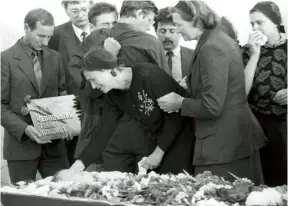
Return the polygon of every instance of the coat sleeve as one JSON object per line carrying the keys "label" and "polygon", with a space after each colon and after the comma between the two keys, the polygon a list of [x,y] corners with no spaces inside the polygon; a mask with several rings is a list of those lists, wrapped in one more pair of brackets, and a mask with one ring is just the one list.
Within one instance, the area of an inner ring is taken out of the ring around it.
{"label": "coat sleeve", "polygon": [[80,155],[79,158],[84,164],[87,167],[101,157],[102,151],[103,153],[105,149],[108,144],[113,133],[117,125],[118,120],[122,116],[123,112],[120,111],[116,106],[110,97],[108,93],[106,96],[105,94],[105,102],[104,106],[103,113],[100,119],[100,123],[95,127],[90,130],[95,134],[95,130],[97,130],[96,135],[92,137],[90,144],[88,144],[87,148],[84,149]]}
{"label": "coat sleeve", "polygon": [[8,59],[2,52],[1,54],[1,124],[7,131],[10,135],[14,137],[20,142],[21,142],[23,134],[24,134],[25,130],[28,125],[25,121],[21,120],[18,116],[9,109],[10,93],[11,82],[10,79],[10,72],[11,72]]}
{"label": "coat sleeve", "polygon": [[[175,112],[171,113],[166,113],[161,110],[163,113],[163,119],[162,124],[156,133],[157,139],[157,144],[162,150],[166,152],[172,145],[174,141],[181,133],[183,129],[183,120],[180,114],[179,114]],[[151,87],[154,94],[154,97],[157,99],[163,96],[172,92],[178,93],[180,92],[181,94],[185,93],[184,88],[182,92],[182,90],[179,85],[172,77],[165,73],[159,73],[164,75],[152,75],[151,78]]]}
{"label": "coat sleeve", "polygon": [[199,54],[199,63],[201,76],[202,86],[201,96],[199,99],[185,98],[182,103],[181,112],[182,116],[186,116],[193,117],[197,119],[217,119],[221,115],[226,97],[228,80],[229,68],[229,61],[226,54],[223,53],[220,48],[212,47],[207,47],[202,49],[201,54]]}

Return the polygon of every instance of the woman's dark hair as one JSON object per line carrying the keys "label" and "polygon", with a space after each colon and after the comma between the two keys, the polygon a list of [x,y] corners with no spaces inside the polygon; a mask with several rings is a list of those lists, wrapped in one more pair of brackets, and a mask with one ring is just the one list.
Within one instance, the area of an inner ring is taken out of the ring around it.
{"label": "woman's dark hair", "polygon": [[282,19],[280,10],[278,6],[278,5],[271,1],[263,1],[258,3],[250,10],[250,14],[251,14],[257,11],[262,13],[274,23],[278,26],[279,33],[280,32],[285,33],[285,29],[283,25],[281,25],[282,23]]}
{"label": "woman's dark hair", "polygon": [[54,26],[54,19],[52,15],[52,14],[45,10],[40,8],[32,10],[25,16],[24,23],[28,25],[31,30],[34,30],[36,27],[37,22],[39,22],[44,26]]}
{"label": "woman's dark hair", "polygon": [[238,42],[238,35],[236,30],[234,26],[231,21],[229,21],[226,17],[222,17],[220,23],[222,31],[225,33],[231,38],[237,42]]}
{"label": "woman's dark hair", "polygon": [[84,64],[84,66],[83,70],[90,71],[99,71],[105,69],[113,69],[117,67],[118,63],[117,58],[118,57],[103,48],[99,47],[97,47],[92,49],[85,54],[83,58]]}
{"label": "woman's dark hair", "polygon": [[193,21],[195,22],[194,26],[204,25],[203,26],[204,29],[210,29],[214,28],[218,25],[219,21],[219,17],[218,16],[204,1],[200,0],[180,0],[173,9],[172,12],[174,13],[178,13],[181,17],[183,20],[192,22]]}

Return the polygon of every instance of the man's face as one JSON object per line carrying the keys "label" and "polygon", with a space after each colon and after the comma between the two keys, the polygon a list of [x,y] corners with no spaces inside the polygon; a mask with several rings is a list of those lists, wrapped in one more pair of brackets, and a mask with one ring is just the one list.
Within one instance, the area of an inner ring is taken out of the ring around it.
{"label": "man's face", "polygon": [[89,22],[88,18],[89,6],[89,1],[79,1],[81,2],[76,4],[70,3],[68,3],[66,10],[65,8],[66,13],[69,17],[71,22],[77,27],[82,28],[80,27],[85,27]]}
{"label": "man's face", "polygon": [[134,27],[138,30],[144,32],[149,31],[152,26],[154,22],[155,14],[155,13],[151,11],[147,12],[140,10],[139,9],[136,13],[136,17],[134,23]]}
{"label": "man's face", "polygon": [[172,50],[178,46],[180,41],[181,35],[181,34],[176,32],[176,26],[172,23],[163,23],[159,22],[158,25],[156,33],[157,33],[158,38],[162,43],[163,46],[165,50],[169,51]]}
{"label": "man's face", "polygon": [[25,37],[32,48],[38,51],[42,50],[44,46],[47,46],[50,39],[53,34],[54,30],[54,25],[52,26],[45,26],[41,24],[42,23],[38,21],[36,24],[35,29],[31,30],[31,28],[27,25],[29,24],[25,24]]}
{"label": "man's face", "polygon": [[96,29],[108,28],[108,29],[112,28],[115,23],[117,23],[118,18],[115,12],[110,12],[112,13],[104,13],[98,16],[96,16],[91,19],[91,23],[95,26],[95,30]]}

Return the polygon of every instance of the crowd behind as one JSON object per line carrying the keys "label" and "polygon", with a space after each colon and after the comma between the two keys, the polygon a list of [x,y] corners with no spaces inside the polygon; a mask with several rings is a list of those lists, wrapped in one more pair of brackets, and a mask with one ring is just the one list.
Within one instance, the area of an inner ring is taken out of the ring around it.
{"label": "crowd behind", "polygon": [[[178,174],[184,170],[193,175],[208,171],[232,181],[234,177],[229,172],[239,177],[249,178],[256,184],[264,184],[274,186],[287,184],[287,38],[278,5],[271,1],[263,1],[256,4],[248,13],[252,29],[247,45],[239,45],[237,30],[226,17],[219,17],[204,1],[192,0],[180,1],[173,7],[158,9],[152,1],[123,1],[120,13],[113,4],[103,2],[93,3],[87,0],[62,0],[62,6],[71,21],[55,27],[53,15],[41,8],[29,11],[24,20],[25,35],[18,40],[13,46],[1,53],[1,125],[5,128],[3,156],[7,161],[11,182],[34,180],[38,170],[42,177],[54,176],[62,180],[81,179],[84,171],[116,171],[137,173],[139,165],[148,170],[153,170],[161,174],[170,173]],[[68,95],[76,95],[78,103],[77,109],[81,110],[81,131],[79,137],[72,137],[68,131],[64,139],[49,141],[41,139],[41,133],[33,125],[30,115],[25,113],[25,98],[28,94],[34,99]],[[195,50],[180,46],[180,37],[186,41],[198,40]],[[154,26],[157,37],[146,33]]]}

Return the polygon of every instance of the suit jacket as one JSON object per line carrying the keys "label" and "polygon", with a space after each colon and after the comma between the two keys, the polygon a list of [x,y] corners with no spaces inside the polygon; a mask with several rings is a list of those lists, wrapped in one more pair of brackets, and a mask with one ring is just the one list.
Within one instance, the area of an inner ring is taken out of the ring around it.
{"label": "suit jacket", "polygon": [[[31,160],[40,156],[42,146],[31,140],[24,133],[27,126],[33,124],[30,115],[23,116],[21,113],[21,108],[25,105],[24,101],[25,95],[31,95],[31,99],[50,97],[58,96],[60,92],[65,91],[65,74],[62,65],[60,54],[48,48],[43,48],[42,55],[43,59],[42,66],[42,72],[43,76],[41,90],[39,91],[32,63],[32,59],[25,52],[19,40],[15,45],[1,53],[1,125],[5,128],[3,152],[4,154],[4,159],[11,160]],[[46,147],[48,154],[52,156],[58,156],[66,153],[65,145],[63,140],[56,140],[51,143],[43,146]]]}
{"label": "suit jacket", "polygon": [[181,45],[180,49],[181,59],[182,78],[183,78],[189,73],[189,69],[191,64],[192,58],[192,56],[194,52],[193,50],[186,47],[182,47]]}
{"label": "suit jacket", "polygon": [[226,163],[253,155],[257,151],[264,145],[266,141],[265,136],[259,124],[249,108],[245,91],[244,74],[244,67],[239,47],[235,42],[226,35],[218,27],[214,29],[205,31],[198,42],[187,79],[187,84],[191,94],[191,98],[187,98],[183,100],[181,111],[183,116],[195,117],[196,127],[195,135],[196,137],[194,159],[194,165],[205,165]]}
{"label": "suit jacket", "polygon": [[[70,21],[56,27],[54,31],[54,33],[49,42],[48,47],[54,50],[59,52],[61,55],[63,66],[65,72],[66,80],[67,93],[70,94],[78,95],[79,91],[79,89],[76,85],[71,76],[68,70],[68,65],[72,57],[74,52],[77,50],[77,46],[81,43],[77,38],[73,29],[72,24]],[[90,26],[92,31],[93,30],[93,26]]]}

